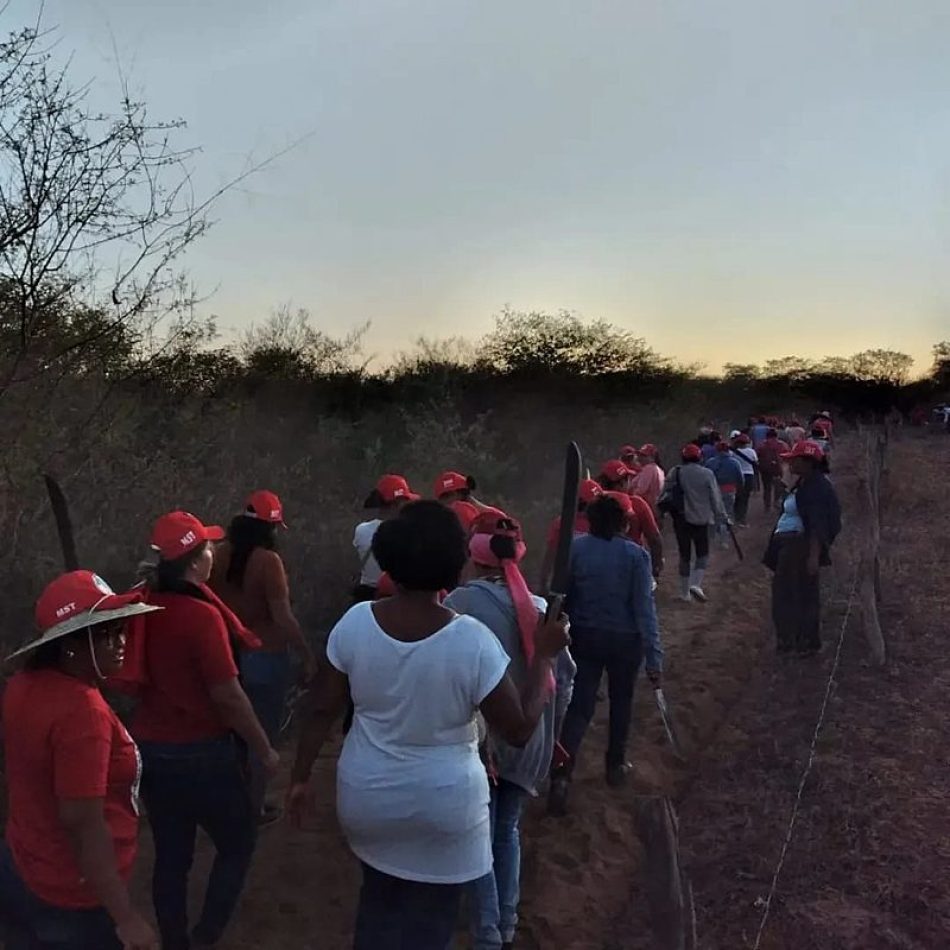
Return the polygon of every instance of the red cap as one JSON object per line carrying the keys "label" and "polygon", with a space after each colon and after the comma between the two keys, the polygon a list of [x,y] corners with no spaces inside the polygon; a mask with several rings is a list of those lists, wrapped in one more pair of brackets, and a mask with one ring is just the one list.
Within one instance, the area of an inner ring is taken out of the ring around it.
{"label": "red cap", "polygon": [[479,515],[480,509],[475,505],[470,502],[462,500],[458,500],[452,502],[449,506],[456,514],[464,530],[469,532],[473,523]]}
{"label": "red cap", "polygon": [[629,495],[623,492],[611,491],[606,491],[602,494],[617,501],[625,514],[632,514],[633,510],[633,504]]}
{"label": "red cap", "polygon": [[592,479],[585,479],[580,483],[579,490],[579,501],[589,505],[592,502],[604,492],[603,488],[597,482]]}
{"label": "red cap", "polygon": [[604,464],[601,471],[602,475],[612,482],[620,481],[625,478],[636,473],[621,460],[611,460]]}
{"label": "red cap", "polygon": [[406,479],[399,475],[389,474],[382,477],[375,488],[386,504],[390,504],[398,500],[414,501],[419,500],[420,496],[411,490]]}
{"label": "red cap", "polygon": [[[41,631],[46,632],[75,616],[86,614],[93,610],[99,613],[117,610],[142,601],[142,590],[117,595],[102,578],[90,571],[80,570],[61,575],[47,586],[36,603],[35,618],[37,626]],[[110,619],[104,615],[103,620]]]}
{"label": "red cap", "polygon": [[638,451],[638,455],[653,457],[657,456],[657,446],[651,443],[646,443]]}
{"label": "red cap", "polygon": [[620,459],[635,457],[638,451],[634,445],[625,445],[620,448],[619,455]]}
{"label": "red cap", "polygon": [[781,459],[790,459],[798,457],[808,458],[819,462],[824,459],[824,452],[818,444],[812,441],[804,440],[797,443],[790,452],[781,454]]}
{"label": "red cap", "polygon": [[735,440],[737,444],[746,445],[751,444],[751,439],[749,435],[744,433],[739,434]]}
{"label": "red cap", "polygon": [[522,529],[520,523],[500,509],[492,508],[481,509],[471,526],[471,535],[481,534],[496,535],[511,537],[518,541],[523,541]]}
{"label": "red cap", "polygon": [[702,459],[702,451],[700,447],[693,443],[689,443],[682,448],[682,457],[684,461],[698,461]]}
{"label": "red cap", "polygon": [[279,497],[275,493],[264,490],[254,491],[247,501],[244,514],[249,517],[286,527],[284,520],[282,504]]}
{"label": "red cap", "polygon": [[151,544],[164,560],[175,560],[186,555],[203,543],[221,541],[225,536],[225,530],[219,526],[206,526],[192,514],[182,511],[176,511],[165,515],[158,519],[153,528],[151,540]]}
{"label": "red cap", "polygon": [[444,472],[436,481],[434,488],[434,494],[436,498],[440,498],[449,493],[466,490],[470,487],[467,476],[451,471]]}

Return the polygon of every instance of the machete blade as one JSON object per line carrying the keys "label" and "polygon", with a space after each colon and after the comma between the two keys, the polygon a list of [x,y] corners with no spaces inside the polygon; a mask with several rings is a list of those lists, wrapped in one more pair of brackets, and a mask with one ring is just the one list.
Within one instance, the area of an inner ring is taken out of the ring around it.
{"label": "machete blade", "polygon": [[577,442],[570,442],[566,448],[560,525],[550,593],[548,597],[548,618],[556,617],[561,614],[569,580],[570,552],[574,534],[582,467],[582,458]]}
{"label": "machete blade", "polygon": [[79,570],[79,562],[77,554],[72,524],[69,513],[66,499],[59,484],[50,475],[44,474],[44,479],[49,497],[63,556],[65,570],[69,572]]}
{"label": "machete blade", "polygon": [[684,759],[682,749],[676,735],[676,731],[672,716],[662,688],[654,688],[654,694],[657,706],[660,712],[663,724],[668,740],[673,751],[677,758]]}

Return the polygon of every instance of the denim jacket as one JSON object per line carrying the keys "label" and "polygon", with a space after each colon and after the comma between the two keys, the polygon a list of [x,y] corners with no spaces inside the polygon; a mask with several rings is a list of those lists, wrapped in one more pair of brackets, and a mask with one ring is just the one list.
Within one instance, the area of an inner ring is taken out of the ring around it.
{"label": "denim jacket", "polygon": [[576,537],[571,548],[570,573],[566,605],[579,655],[586,641],[596,639],[599,645],[617,651],[644,652],[647,669],[662,671],[663,652],[660,639],[653,591],[650,555],[636,544],[618,536],[608,541],[591,535]]}

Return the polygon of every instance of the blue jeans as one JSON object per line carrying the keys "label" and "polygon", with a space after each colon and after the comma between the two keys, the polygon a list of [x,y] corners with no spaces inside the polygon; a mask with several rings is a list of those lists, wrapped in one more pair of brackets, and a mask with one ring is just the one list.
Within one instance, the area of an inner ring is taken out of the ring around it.
{"label": "blue jeans", "polygon": [[490,810],[493,850],[493,870],[472,884],[471,895],[475,950],[499,950],[504,943],[513,941],[518,921],[518,908],[520,897],[520,872],[521,856],[520,821],[529,792],[515,784],[501,780],[491,788]]}
{"label": "blue jeans", "polygon": [[[291,660],[288,651],[278,652],[253,651],[242,654],[241,659],[242,685],[261,724],[272,745],[276,744],[283,718],[291,677]],[[257,756],[251,753],[248,758],[251,802],[258,814],[263,807],[268,783],[268,779],[262,764]]]}
{"label": "blue jeans", "polygon": [[355,950],[450,950],[458,918],[463,885],[422,883],[398,878],[379,871],[363,863],[363,881],[360,894],[353,946]]}
{"label": "blue jeans", "polygon": [[142,795],[154,839],[155,855],[151,892],[164,950],[188,950],[190,946],[187,915],[187,883],[194,856],[197,829],[202,827],[214,844],[216,854],[208,881],[202,912],[193,936],[211,945],[221,937],[238,903],[256,843],[257,822],[235,742],[230,738],[183,744],[139,743],[143,761]]}
{"label": "blue jeans", "polygon": [[66,909],[47,904],[32,893],[21,878],[5,841],[0,841],[0,935],[5,950],[121,950],[121,943],[117,938],[113,922],[104,908],[81,909]]}
{"label": "blue jeans", "polygon": [[[722,492],[721,496],[724,508],[730,521],[735,521],[736,503],[736,492]],[[730,543],[730,538],[727,525],[724,521],[718,524],[716,529],[720,544],[725,547],[728,547]]]}

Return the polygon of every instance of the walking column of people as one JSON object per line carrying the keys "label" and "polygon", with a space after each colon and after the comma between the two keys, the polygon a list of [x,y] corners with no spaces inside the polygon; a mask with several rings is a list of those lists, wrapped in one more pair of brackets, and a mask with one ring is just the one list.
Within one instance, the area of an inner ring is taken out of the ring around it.
{"label": "walking column of people", "polygon": [[[359,950],[448,950],[467,894],[473,947],[490,950],[516,946],[520,894],[521,816],[529,800],[545,793],[550,814],[563,815],[605,671],[610,718],[603,779],[616,789],[626,782],[635,682],[643,665],[654,688],[662,685],[664,655],[654,593],[663,568],[662,520],[670,516],[679,552],[679,598],[695,605],[705,602],[710,530],[731,531],[734,499],[770,474],[772,491],[764,507],[782,506],[764,561],[774,570],[773,612],[780,653],[808,656],[820,651],[820,572],[840,527],[840,509],[827,470],[831,420],[822,414],[822,442],[794,438],[774,419],[724,442],[710,427],[681,449],[678,463],[664,473],[655,445],[626,446],[580,489],[563,615],[546,617],[559,520],[547,534],[539,590],[532,594],[521,568],[529,548],[517,517],[474,498],[475,479],[450,469],[434,479],[434,500],[422,500],[403,475],[385,474],[365,502],[378,516],[357,526],[354,539],[359,577],[352,606],[333,629],[318,663],[294,614],[278,537],[285,529],[284,505],[273,491],[254,491],[226,530],[178,510],[156,520],[138,587],[120,594],[90,571],[73,571],[51,581],[35,605],[38,634],[12,656],[21,666],[4,688],[3,717],[10,818],[0,850],[0,930],[7,950],[182,950],[218,945],[239,906],[259,831],[282,815],[265,792],[280,763],[275,747],[295,658],[309,690],[285,804],[290,820],[299,826],[313,802],[309,779],[317,756],[340,718],[348,721],[337,771],[337,816],[363,875],[352,945]],[[148,812],[155,853],[151,895],[157,931],[131,899],[128,884],[137,851],[139,793]],[[197,919],[189,921],[188,885],[199,827],[207,833],[215,852]],[[102,690],[125,693],[135,702],[128,726],[110,706]],[[758,456],[745,448],[761,435]]]}

